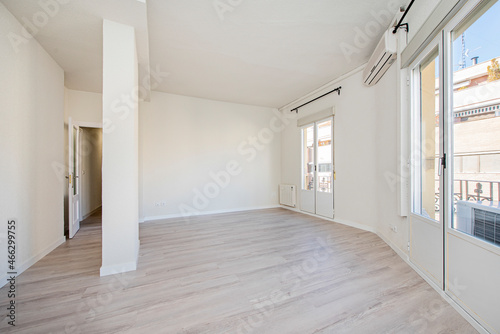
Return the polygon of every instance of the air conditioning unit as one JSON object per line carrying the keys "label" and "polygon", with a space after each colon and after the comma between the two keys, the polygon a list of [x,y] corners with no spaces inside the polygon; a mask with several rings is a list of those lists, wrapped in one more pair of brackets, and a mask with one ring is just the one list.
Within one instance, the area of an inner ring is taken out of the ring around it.
{"label": "air conditioning unit", "polygon": [[500,246],[500,204],[497,202],[486,202],[488,201],[479,202],[467,201],[457,200],[457,211],[453,227],[458,230],[465,233],[496,244]]}
{"label": "air conditioning unit", "polygon": [[363,78],[365,86],[372,86],[376,84],[394,62],[397,58],[397,35],[392,33],[393,28],[391,28],[385,32],[369,60],[363,73]]}

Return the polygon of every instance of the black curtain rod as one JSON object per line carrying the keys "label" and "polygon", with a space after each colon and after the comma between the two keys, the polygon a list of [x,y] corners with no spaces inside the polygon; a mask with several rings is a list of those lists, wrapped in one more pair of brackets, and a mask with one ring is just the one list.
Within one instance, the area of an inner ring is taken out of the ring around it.
{"label": "black curtain rod", "polygon": [[406,9],[403,15],[396,26],[394,27],[393,34],[396,34],[397,30],[401,27],[406,27],[406,31],[409,32],[409,27],[408,23],[406,23],[402,24],[402,22],[406,16],[408,12],[413,4],[415,0],[412,0]]}
{"label": "black curtain rod", "polygon": [[296,113],[298,113],[298,109],[304,106],[321,98],[336,91],[338,92],[338,95],[340,95],[340,92],[342,87],[340,86],[331,91],[324,94],[318,97],[303,104],[297,107],[290,110],[291,112],[296,111]]}

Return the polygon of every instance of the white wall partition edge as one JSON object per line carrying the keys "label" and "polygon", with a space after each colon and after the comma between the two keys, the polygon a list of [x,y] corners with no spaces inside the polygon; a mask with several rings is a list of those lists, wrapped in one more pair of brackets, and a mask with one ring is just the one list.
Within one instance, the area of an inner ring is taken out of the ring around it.
{"label": "white wall partition edge", "polygon": [[[134,28],[104,19],[103,28],[103,125],[102,200],[102,266],[100,271],[102,276],[128,271],[136,270],[139,245],[138,224],[139,217],[138,200],[138,95],[137,85],[138,81],[138,68]],[[131,101],[135,102],[133,107],[125,107],[121,106],[117,112],[116,103],[123,95],[131,96]]]}

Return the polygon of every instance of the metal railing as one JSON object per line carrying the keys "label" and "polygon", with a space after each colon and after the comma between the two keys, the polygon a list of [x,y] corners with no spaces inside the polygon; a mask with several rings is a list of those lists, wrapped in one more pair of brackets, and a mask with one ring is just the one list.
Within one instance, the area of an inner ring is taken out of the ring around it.
{"label": "metal railing", "polygon": [[[479,202],[480,201],[500,201],[500,181],[492,181],[470,180],[454,180],[454,192],[453,196],[454,200],[454,211],[456,211],[456,204],[458,200]],[[435,192],[435,207],[436,211],[440,211],[440,192]],[[436,184],[439,185],[439,180],[436,180]],[[439,186],[435,188],[439,190]]]}

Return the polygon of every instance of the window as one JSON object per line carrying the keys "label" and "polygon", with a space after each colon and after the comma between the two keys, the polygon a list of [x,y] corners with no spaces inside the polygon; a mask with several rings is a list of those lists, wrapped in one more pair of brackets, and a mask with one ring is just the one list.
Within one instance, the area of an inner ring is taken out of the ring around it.
{"label": "window", "polygon": [[500,176],[500,114],[497,110],[500,99],[500,17],[500,3],[492,0],[468,0],[453,10],[449,6],[451,2],[442,1],[437,6],[441,11],[448,9],[448,16],[442,21],[436,16],[432,24],[426,24],[424,31],[435,28],[434,23],[444,22],[434,39],[425,46],[418,46],[419,54],[411,55],[412,63],[409,68],[411,75],[411,183],[412,208],[409,217],[409,259],[428,279],[439,287],[489,332],[500,332],[500,320],[497,312],[491,311],[500,309],[500,293],[497,280],[489,278],[500,277]]}
{"label": "window", "polygon": [[302,168],[303,172],[302,189],[307,190],[314,190],[314,182],[315,166],[314,162],[315,160],[314,137],[314,125],[312,125],[302,129],[303,143],[302,151],[303,159],[303,164]]}
{"label": "window", "polygon": [[439,198],[439,180],[438,173],[439,169],[440,137],[439,126],[440,122],[439,97],[439,48],[436,47],[423,59],[414,71],[416,93],[416,107],[418,114],[415,120],[414,143],[414,150],[416,154],[413,194],[413,212],[424,217],[435,220],[439,220],[440,205]]}
{"label": "window", "polygon": [[[452,176],[453,200],[453,213],[451,219],[451,228],[496,245],[500,245],[500,207],[498,203],[500,199],[500,117],[495,112],[500,95],[500,37],[498,33],[500,26],[498,18],[500,14],[500,3],[491,1],[482,5],[451,31],[452,60],[451,64],[453,85],[462,82],[468,83],[452,91],[453,116],[453,143],[451,153],[455,160],[461,161],[461,166],[454,166]],[[468,109],[467,113],[468,117],[461,117],[464,109]]]}
{"label": "window", "polygon": [[332,169],[333,165],[332,152],[332,120],[328,120],[323,122],[318,123],[317,127],[318,137],[318,141],[317,145],[318,149],[318,164],[317,187],[318,191],[323,192],[332,193]]}

